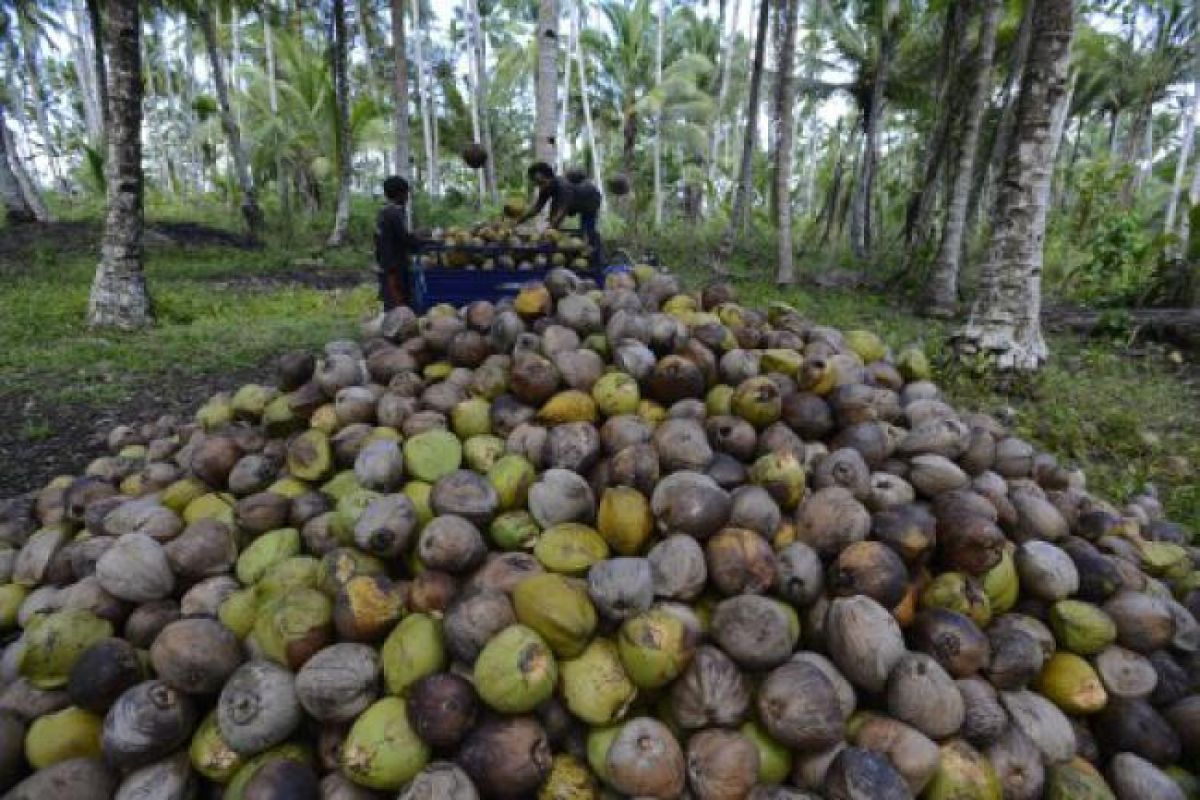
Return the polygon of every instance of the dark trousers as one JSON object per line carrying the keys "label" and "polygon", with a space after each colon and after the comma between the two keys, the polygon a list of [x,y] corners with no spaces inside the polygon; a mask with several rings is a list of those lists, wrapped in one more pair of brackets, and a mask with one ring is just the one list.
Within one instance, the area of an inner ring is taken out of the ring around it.
{"label": "dark trousers", "polygon": [[597,229],[598,221],[598,211],[586,211],[579,214],[581,231],[591,248],[591,262],[594,268],[603,268],[606,264],[603,243]]}
{"label": "dark trousers", "polygon": [[409,294],[409,284],[407,271],[399,268],[380,268],[377,272],[379,284],[379,296],[385,312],[408,302]]}

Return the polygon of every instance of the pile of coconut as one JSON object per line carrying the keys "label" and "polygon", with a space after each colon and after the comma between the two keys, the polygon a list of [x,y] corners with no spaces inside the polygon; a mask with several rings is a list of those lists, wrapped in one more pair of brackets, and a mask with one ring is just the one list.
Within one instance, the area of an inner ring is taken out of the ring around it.
{"label": "pile of coconut", "polygon": [[2,507],[0,539],[0,790],[15,800],[130,798],[256,800],[695,798],[699,800],[1087,799],[1180,800],[1200,795],[1194,760],[1200,753],[1200,572],[1191,532],[1167,520],[1151,493],[1119,506],[1089,494],[1083,475],[1016,436],[991,415],[961,413],[945,402],[920,349],[892,350],[874,333],[824,328],[782,303],[760,312],[740,305],[728,285],[688,293],[672,275],[640,267],[598,288],[561,269],[506,302],[434,308],[422,319],[402,307],[364,325],[363,338],[281,358],[276,382],[212,396],[191,420],[164,419],[110,431],[111,454]]}

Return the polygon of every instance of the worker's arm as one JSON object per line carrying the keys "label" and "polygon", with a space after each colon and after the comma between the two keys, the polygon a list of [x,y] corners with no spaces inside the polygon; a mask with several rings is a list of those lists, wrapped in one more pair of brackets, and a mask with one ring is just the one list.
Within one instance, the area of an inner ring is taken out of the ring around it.
{"label": "worker's arm", "polygon": [[552,194],[552,189],[541,189],[533,207],[522,216],[516,223],[521,224],[535,217],[540,213],[551,198]]}
{"label": "worker's arm", "polygon": [[565,206],[563,207],[552,211],[549,220],[549,225],[553,228],[559,228],[562,223],[565,219],[567,215]]}

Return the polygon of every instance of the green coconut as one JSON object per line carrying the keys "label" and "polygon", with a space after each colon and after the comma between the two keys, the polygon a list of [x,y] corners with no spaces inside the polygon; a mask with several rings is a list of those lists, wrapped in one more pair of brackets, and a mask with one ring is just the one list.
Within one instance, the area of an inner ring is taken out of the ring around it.
{"label": "green coconut", "polygon": [[896,366],[906,381],[912,382],[929,380],[932,375],[931,367],[928,359],[923,350],[915,346],[909,346],[902,350],[896,360]]}
{"label": "green coconut", "polygon": [[774,785],[784,782],[791,773],[793,761],[792,753],[787,746],[774,739],[762,725],[753,721],[748,721],[739,728],[740,733],[746,737],[757,750],[759,755],[758,783],[766,785]]}
{"label": "green coconut", "polygon": [[884,359],[887,353],[887,346],[880,337],[873,332],[859,329],[847,331],[845,335],[845,340],[850,349],[858,355],[866,365]]}
{"label": "green coconut", "polygon": [[320,580],[320,560],[310,556],[295,556],[273,564],[263,575],[255,585],[261,602],[266,603],[297,589],[318,587]]}
{"label": "green coconut", "polygon": [[491,433],[490,410],[490,402],[481,398],[471,398],[460,402],[451,410],[450,419],[452,430],[460,439],[465,440],[473,436]]}
{"label": "green coconut", "polygon": [[537,800],[600,800],[600,791],[595,778],[584,762],[574,756],[563,753],[555,756],[549,774],[538,791]]}
{"label": "green coconut", "polygon": [[806,490],[806,471],[795,454],[789,450],[781,450],[768,453],[760,457],[751,465],[748,476],[751,483],[765,488],[784,511],[794,510],[803,498]]}
{"label": "green coconut", "polygon": [[443,641],[441,621],[423,613],[416,613],[407,617],[396,626],[385,641],[381,651],[381,661],[386,689],[391,694],[400,695],[420,679],[443,670],[448,662]]}
{"label": "green coconut", "polygon": [[591,725],[608,725],[622,718],[637,694],[637,689],[624,670],[616,644],[609,639],[597,638],[577,657],[562,662],[560,666],[562,697],[568,708],[576,717]]}
{"label": "green coconut", "polygon": [[222,392],[213,396],[196,411],[195,419],[205,431],[212,431],[228,425],[233,419],[233,410],[228,393]]}
{"label": "green coconut", "polygon": [[1048,615],[1048,622],[1060,647],[1082,656],[1096,655],[1114,642],[1117,636],[1116,625],[1112,618],[1099,607],[1087,602],[1075,600],[1061,600],[1051,605]]}
{"label": "green coconut", "polygon": [[598,411],[605,416],[609,417],[636,413],[641,399],[639,385],[634,378],[623,372],[614,371],[602,375],[593,386],[591,393]]}
{"label": "green coconut", "polygon": [[160,496],[160,504],[181,515],[189,505],[193,501],[206,494],[208,490],[206,486],[196,478],[188,477],[173,482],[163,490]]}
{"label": "green coconut", "polygon": [[81,654],[94,644],[113,635],[112,624],[83,609],[67,609],[44,615],[35,615],[27,622],[22,640],[24,644],[20,656],[19,673],[40,689],[55,689],[66,685],[72,668]]}
{"label": "green coconut", "polygon": [[236,563],[236,576],[246,586],[254,585],[266,574],[271,567],[299,554],[301,549],[300,532],[293,528],[282,528],[264,534],[256,539],[241,552]]}
{"label": "green coconut", "polygon": [[57,712],[44,715],[33,721],[28,730],[25,740],[25,752],[28,763],[35,769],[43,769],[61,761],[73,758],[99,757],[101,753],[101,734],[104,720],[100,717],[73,705]]}
{"label": "green coconut", "polygon": [[467,468],[479,473],[486,474],[505,454],[506,444],[504,440],[499,437],[489,434],[481,434],[469,437],[463,444],[464,458]]}
{"label": "green coconut", "polygon": [[607,558],[609,554],[609,548],[603,537],[591,527],[580,523],[561,523],[544,530],[534,546],[534,555],[547,571],[569,575],[582,576],[595,564]]}
{"label": "green coconut", "polygon": [[231,405],[233,413],[238,419],[255,420],[262,416],[267,405],[277,395],[277,390],[272,387],[268,387],[257,384],[247,384],[236,391],[231,400]]}
{"label": "green coconut", "polygon": [[432,510],[430,499],[432,492],[432,484],[424,481],[409,481],[401,491],[413,502],[417,515],[419,526],[422,527],[432,520],[434,514]]}
{"label": "green coconut", "polygon": [[622,729],[620,724],[610,726],[596,727],[591,729],[588,734],[585,747],[588,764],[594,774],[603,781],[607,783],[609,779],[607,767],[607,756],[613,742]]}
{"label": "green coconut", "polygon": [[1142,569],[1153,576],[1168,579],[1180,578],[1186,575],[1191,571],[1192,563],[1188,550],[1181,545],[1169,542],[1150,541],[1139,544],[1139,553]]}
{"label": "green coconut", "polygon": [[533,550],[541,531],[531,513],[523,510],[503,512],[493,520],[489,528],[489,536],[494,545],[502,550]]}
{"label": "green coconut", "polygon": [[13,583],[0,585],[0,633],[11,631],[17,627],[18,611],[30,591],[26,587]]}
{"label": "green coconut", "polygon": [[357,475],[353,469],[348,469],[339,472],[327,481],[321,485],[320,491],[331,499],[336,504],[353,492],[364,489],[358,480]]}
{"label": "green coconut", "polygon": [[395,793],[416,776],[430,762],[431,750],[415,732],[410,722],[405,701],[396,697],[386,697],[373,704],[355,721],[341,747],[340,760],[342,771],[353,782],[372,789]]}
{"label": "green coconut", "polygon": [[984,574],[982,581],[984,592],[987,596],[993,615],[999,615],[1007,612],[1015,606],[1019,598],[1020,586],[1019,579],[1011,549],[1006,548],[1003,552],[1000,560],[994,567]]}
{"label": "green coconut", "polygon": [[779,389],[769,377],[762,376],[749,378],[741,382],[731,397],[731,407],[732,413],[760,429],[767,427],[780,419],[782,408],[782,401]]}
{"label": "green coconut", "polygon": [[332,520],[332,528],[338,540],[342,542],[348,543],[353,541],[355,524],[369,506],[384,495],[375,491],[362,488],[356,488],[343,495],[337,500],[334,516]]}
{"label": "green coconut", "polygon": [[580,422],[594,423],[597,418],[597,405],[591,394],[575,389],[561,391],[557,393],[544,403],[538,412],[537,417],[542,422],[552,425]]}
{"label": "green coconut", "polygon": [[762,373],[780,373],[792,377],[796,376],[804,362],[803,356],[798,351],[782,348],[775,348],[762,351],[760,366]]}
{"label": "green coconut", "polygon": [[597,613],[583,584],[554,573],[545,573],[526,578],[517,585],[512,594],[513,607],[518,621],[538,634],[559,658],[574,658],[583,652],[597,625]]}
{"label": "green coconut", "polygon": [[732,414],[732,406],[735,389],[725,384],[719,384],[708,391],[705,398],[705,407],[708,417],[725,416]]}
{"label": "green coconut", "polygon": [[529,490],[536,478],[536,469],[525,457],[515,454],[501,456],[487,471],[488,481],[496,491],[498,499],[498,509],[502,511],[511,511],[525,508]]}
{"label": "green coconut", "polygon": [[557,664],[548,645],[535,631],[523,625],[517,624],[505,628],[485,645],[474,666],[474,684],[482,700],[491,708],[501,713],[518,714],[531,711],[552,695],[558,678]]}
{"label": "green coconut", "polygon": [[1070,761],[1047,767],[1045,786],[1043,796],[1044,800],[1116,800],[1116,797],[1102,776],[1094,766],[1081,757],[1076,757]]}
{"label": "green coconut", "polygon": [[597,518],[597,531],[612,550],[621,555],[631,556],[640,553],[654,531],[655,522],[650,502],[639,490],[626,486],[614,486],[606,489],[601,497]]}
{"label": "green coconut", "polygon": [[199,496],[188,502],[182,513],[185,524],[189,525],[204,519],[210,519],[222,522],[232,527],[236,526],[234,508],[235,500],[232,496],[227,494],[208,493]]}
{"label": "green coconut", "polygon": [[206,716],[192,737],[188,752],[190,761],[194,769],[205,778],[220,784],[227,783],[245,762],[222,738],[218,724],[215,709]]}
{"label": "green coconut", "polygon": [[328,596],[334,597],[351,579],[360,576],[373,576],[382,575],[387,572],[386,565],[378,558],[351,547],[342,547],[325,554],[321,560],[318,576],[318,588]]}
{"label": "green coconut", "polygon": [[655,689],[665,686],[681,674],[692,658],[695,648],[695,638],[683,619],[664,608],[656,607],[628,619],[622,625],[618,634],[618,647],[622,664],[633,683],[641,689]]}
{"label": "green coconut", "polygon": [[294,412],[289,395],[277,395],[264,407],[262,415],[262,422],[268,435],[274,438],[281,438],[294,431],[301,429],[304,423],[304,419]]}
{"label": "green coconut", "polygon": [[318,481],[326,477],[333,467],[333,454],[328,435],[320,429],[312,428],[297,436],[289,445],[287,452],[287,468],[291,475],[305,481]]}
{"label": "green coconut", "polygon": [[921,796],[925,800],[1002,800],[1003,794],[999,779],[990,761],[964,741],[953,739],[943,744],[939,750],[939,761],[937,769]]}
{"label": "green coconut", "polygon": [[[461,443],[453,433],[442,429],[431,429],[418,434],[407,440],[404,445],[404,455],[407,472],[415,478],[431,484],[460,468],[463,456]],[[478,431],[484,433],[489,431]]]}
{"label": "green coconut", "polygon": [[1058,651],[1047,660],[1033,688],[1069,715],[1086,715],[1102,711],[1107,703],[1107,693],[1097,673],[1086,660],[1072,652]]}
{"label": "green coconut", "polygon": [[329,643],[333,637],[332,603],[327,596],[312,588],[299,588],[286,593],[262,608],[257,616],[253,631],[254,638],[263,656],[294,671],[299,670],[310,657]]}
{"label": "green coconut", "polygon": [[232,593],[222,601],[218,608],[218,620],[241,640],[250,634],[254,627],[258,608],[258,593],[254,587],[248,587]]}

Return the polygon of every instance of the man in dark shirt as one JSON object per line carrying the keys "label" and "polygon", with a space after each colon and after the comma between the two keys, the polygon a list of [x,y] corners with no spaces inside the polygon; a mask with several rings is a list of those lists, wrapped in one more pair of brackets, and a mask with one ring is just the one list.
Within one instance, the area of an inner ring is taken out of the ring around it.
{"label": "man in dark shirt", "polygon": [[602,201],[601,193],[593,183],[585,179],[576,184],[560,176],[556,176],[551,166],[544,162],[536,162],[527,170],[528,178],[540,189],[534,207],[518,220],[518,225],[538,215],[546,205],[550,203],[549,225],[557,229],[567,217],[578,215],[582,232],[592,249],[592,261],[594,265],[604,266],[603,245],[597,230],[599,212]]}
{"label": "man in dark shirt", "polygon": [[386,311],[411,300],[411,271],[412,251],[423,242],[408,231],[406,206],[409,198],[409,184],[403,177],[389,176],[383,183],[384,194],[388,202],[378,213],[375,237],[375,249],[381,300]]}

